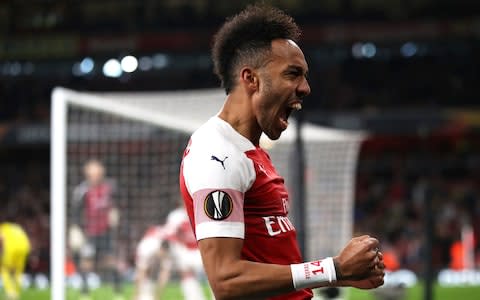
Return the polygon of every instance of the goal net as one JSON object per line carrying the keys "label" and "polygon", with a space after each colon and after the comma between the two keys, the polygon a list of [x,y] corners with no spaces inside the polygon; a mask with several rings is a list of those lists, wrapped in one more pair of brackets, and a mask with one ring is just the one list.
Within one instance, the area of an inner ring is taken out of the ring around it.
{"label": "goal net", "polygon": [[[66,262],[88,251],[82,248],[82,239],[71,230],[79,221],[78,216],[85,213],[85,208],[78,205],[78,194],[82,192],[85,164],[92,159],[103,164],[106,177],[112,188],[112,203],[104,204],[118,208],[118,214],[105,216],[115,245],[110,253],[115,256],[115,262],[126,270],[130,267],[134,257],[136,245],[148,226],[164,222],[167,214],[175,207],[179,200],[178,173],[183,150],[191,133],[210,117],[219,112],[224,100],[224,91],[217,89],[165,92],[126,92],[102,93],[80,92],[58,87],[52,92],[51,167],[51,262],[52,300],[64,300],[69,274],[65,267]],[[306,123],[301,127],[305,155],[305,207],[297,206],[293,197],[291,211],[305,211],[305,248],[306,260],[336,254],[352,235],[353,194],[356,163],[359,146],[364,136],[360,133],[326,128]],[[295,154],[296,125],[292,123],[277,142],[262,136],[262,145],[267,148],[278,171],[285,179],[290,192],[295,190]],[[108,281],[105,274],[97,274],[100,283]],[[101,225],[90,225],[90,231],[100,230]]]}

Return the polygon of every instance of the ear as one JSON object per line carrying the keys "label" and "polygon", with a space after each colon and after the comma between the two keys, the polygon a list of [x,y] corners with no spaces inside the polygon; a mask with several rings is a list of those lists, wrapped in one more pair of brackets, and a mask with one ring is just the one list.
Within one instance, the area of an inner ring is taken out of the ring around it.
{"label": "ear", "polygon": [[256,72],[252,69],[248,67],[245,67],[241,69],[240,75],[241,81],[245,87],[249,90],[253,92],[258,90],[259,85],[258,76]]}

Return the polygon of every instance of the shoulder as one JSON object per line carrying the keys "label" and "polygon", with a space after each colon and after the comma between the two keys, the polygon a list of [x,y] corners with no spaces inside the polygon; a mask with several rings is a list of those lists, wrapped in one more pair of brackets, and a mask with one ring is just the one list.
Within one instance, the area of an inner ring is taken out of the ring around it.
{"label": "shoulder", "polygon": [[254,148],[253,144],[232,128],[229,124],[218,117],[213,117],[193,133],[191,141],[192,142],[191,146],[195,148],[215,148],[220,146],[228,148],[230,150],[235,150],[241,153]]}
{"label": "shoulder", "polygon": [[226,122],[217,117],[213,117],[192,135],[189,147],[189,152],[188,156],[206,158],[207,161],[212,161],[216,162],[229,160],[230,163],[233,160],[238,163],[244,163],[248,159],[245,153],[255,148],[253,144],[237,132]]}
{"label": "shoulder", "polygon": [[17,224],[9,222],[4,222],[0,224],[0,230],[5,231],[10,230],[16,227],[17,226],[18,226]]}
{"label": "shoulder", "polygon": [[169,212],[169,213],[167,217],[167,223],[170,223],[175,222],[173,223],[182,222],[188,220],[188,216],[184,208],[177,208]]}
{"label": "shoulder", "polygon": [[84,194],[88,191],[89,187],[89,185],[87,181],[82,181],[81,183],[74,187],[73,192],[76,198],[77,197],[83,197]]}
{"label": "shoulder", "polygon": [[255,175],[253,163],[245,153],[255,148],[253,144],[237,132],[227,123],[221,120],[217,117],[210,120],[200,128],[192,135],[187,153],[184,157],[183,162],[183,175],[188,184],[190,179],[194,178],[201,186],[214,184],[222,188],[225,184],[232,185],[237,188],[249,186]]}
{"label": "shoulder", "polygon": [[106,177],[108,178],[105,178],[103,183],[107,186],[112,189],[115,189],[116,187],[116,181],[112,178]]}

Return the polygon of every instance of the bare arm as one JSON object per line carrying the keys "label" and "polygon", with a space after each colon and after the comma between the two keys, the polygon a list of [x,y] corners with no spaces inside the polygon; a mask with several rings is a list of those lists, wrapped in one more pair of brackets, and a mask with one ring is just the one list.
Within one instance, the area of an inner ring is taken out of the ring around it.
{"label": "bare arm", "polygon": [[168,253],[166,249],[162,249],[161,253],[159,255],[161,261],[160,266],[160,267],[157,279],[157,285],[156,294],[159,295],[162,293],[167,284],[170,279],[171,274],[172,264],[171,258]]}
{"label": "bare arm", "polygon": [[199,247],[202,257],[206,273],[214,293],[217,300],[230,299],[249,299],[262,298],[283,293],[294,291],[290,267],[291,266],[260,263],[242,260],[240,255],[243,244],[243,240],[234,238],[207,238],[199,241]]}
{"label": "bare arm", "polygon": [[[230,299],[249,299],[262,298],[294,291],[290,265],[280,265],[260,263],[242,260],[240,255],[243,244],[243,239],[227,238],[209,238],[199,241],[199,246],[207,275],[217,300]],[[334,283],[318,283],[315,287],[331,285],[336,286],[351,286],[365,289],[378,287],[383,284],[384,269],[383,262],[378,258],[376,253],[373,249],[378,246],[378,241],[368,236],[362,236],[351,240],[335,259],[339,275],[338,281]]]}
{"label": "bare arm", "polygon": [[82,228],[84,224],[82,219],[84,207],[84,198],[87,191],[87,184],[83,182],[74,188],[71,203],[72,209],[70,210],[72,213],[71,219],[70,221],[72,225],[77,225],[81,228]]}
{"label": "bare arm", "polygon": [[146,270],[144,269],[138,269],[136,270],[135,279],[135,284],[133,300],[139,300],[140,298],[141,293],[142,285],[145,281],[147,276],[146,275]]}

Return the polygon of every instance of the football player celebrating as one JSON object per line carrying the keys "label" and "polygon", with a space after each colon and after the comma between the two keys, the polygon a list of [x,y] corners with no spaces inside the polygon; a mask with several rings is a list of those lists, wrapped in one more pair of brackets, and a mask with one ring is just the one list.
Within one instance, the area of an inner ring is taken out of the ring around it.
{"label": "football player celebrating", "polygon": [[288,126],[288,119],[291,113],[302,108],[303,98],[311,92],[307,79],[308,66],[303,53],[298,45],[299,29],[291,17],[277,9],[262,5],[253,5],[226,21],[214,37],[212,53],[215,71],[219,77],[226,92],[226,98],[220,112],[194,132],[185,150],[180,172],[180,188],[198,243],[207,275],[216,299],[278,299],[301,300],[313,298],[311,288],[327,286],[349,286],[368,289],[383,285],[384,269],[382,253],[378,251],[379,240],[367,235],[353,238],[337,256],[304,262],[298,247],[295,228],[288,218],[289,196],[282,177],[277,173],[266,151],[260,147],[260,137],[263,133],[275,141]]}

